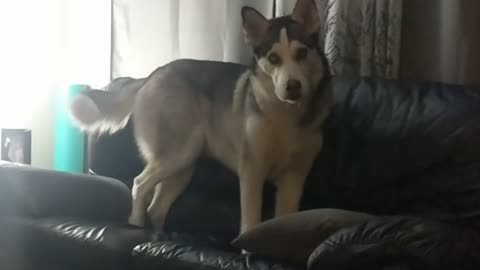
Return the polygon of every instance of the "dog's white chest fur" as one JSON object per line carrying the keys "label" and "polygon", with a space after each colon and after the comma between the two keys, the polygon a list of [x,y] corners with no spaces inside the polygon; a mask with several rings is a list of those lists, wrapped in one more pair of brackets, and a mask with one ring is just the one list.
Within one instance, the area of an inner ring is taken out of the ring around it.
{"label": "dog's white chest fur", "polygon": [[303,164],[305,156],[310,157],[319,151],[322,142],[321,133],[307,128],[299,128],[299,124],[294,113],[287,109],[273,115],[261,116],[253,116],[247,120],[246,130],[245,131],[249,147],[256,147],[256,151],[260,151],[266,160],[264,160],[266,166],[270,167],[269,177],[275,179],[288,170],[295,170],[295,167]]}

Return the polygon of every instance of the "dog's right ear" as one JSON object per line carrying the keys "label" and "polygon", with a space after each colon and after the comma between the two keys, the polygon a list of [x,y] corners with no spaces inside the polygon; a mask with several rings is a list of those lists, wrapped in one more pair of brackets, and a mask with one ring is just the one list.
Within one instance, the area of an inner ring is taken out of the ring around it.
{"label": "dog's right ear", "polygon": [[246,42],[249,46],[254,47],[258,46],[262,41],[270,25],[269,20],[264,17],[260,12],[255,9],[251,7],[246,6],[242,8],[241,12],[243,23],[243,27],[244,37]]}
{"label": "dog's right ear", "polygon": [[316,5],[313,0],[298,0],[293,11],[292,15],[292,19],[299,23],[307,34],[311,34],[316,33],[320,30],[320,23],[321,25],[320,19]]}

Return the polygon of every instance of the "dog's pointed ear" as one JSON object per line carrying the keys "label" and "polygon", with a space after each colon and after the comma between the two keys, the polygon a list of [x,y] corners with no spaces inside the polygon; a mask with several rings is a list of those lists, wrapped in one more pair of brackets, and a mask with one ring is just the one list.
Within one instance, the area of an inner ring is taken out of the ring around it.
{"label": "dog's pointed ear", "polygon": [[270,25],[269,20],[264,17],[260,12],[255,9],[251,7],[244,6],[241,11],[244,36],[246,43],[250,46],[254,47],[259,45],[262,41]]}
{"label": "dog's pointed ear", "polygon": [[316,33],[320,31],[321,23],[319,13],[314,0],[298,0],[291,16],[293,20],[302,25],[304,32],[308,34],[312,34]]}

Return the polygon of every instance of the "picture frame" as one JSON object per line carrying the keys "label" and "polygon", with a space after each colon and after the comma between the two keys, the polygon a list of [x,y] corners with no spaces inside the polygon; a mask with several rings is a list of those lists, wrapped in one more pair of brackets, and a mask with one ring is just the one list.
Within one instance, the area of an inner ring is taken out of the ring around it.
{"label": "picture frame", "polygon": [[31,165],[31,130],[25,129],[1,129],[1,154],[0,158],[5,161],[22,164]]}

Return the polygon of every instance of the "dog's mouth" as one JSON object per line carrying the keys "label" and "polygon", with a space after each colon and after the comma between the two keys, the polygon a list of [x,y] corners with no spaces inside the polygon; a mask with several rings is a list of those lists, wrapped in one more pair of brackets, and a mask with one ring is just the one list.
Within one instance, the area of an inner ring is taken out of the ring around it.
{"label": "dog's mouth", "polygon": [[294,104],[298,103],[303,99],[304,95],[302,91],[300,90],[296,90],[294,91],[283,91],[282,95],[278,97],[280,101],[285,102],[290,104]]}
{"label": "dog's mouth", "polygon": [[302,94],[301,91],[298,91],[294,92],[287,92],[286,98],[286,102],[292,103],[296,103],[297,102],[302,98]]}
{"label": "dog's mouth", "polygon": [[301,103],[303,99],[293,99],[283,98],[279,98],[280,101],[287,104],[293,105],[297,105]]}

